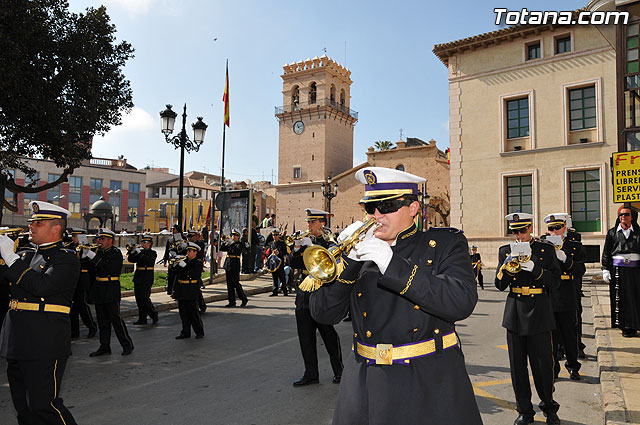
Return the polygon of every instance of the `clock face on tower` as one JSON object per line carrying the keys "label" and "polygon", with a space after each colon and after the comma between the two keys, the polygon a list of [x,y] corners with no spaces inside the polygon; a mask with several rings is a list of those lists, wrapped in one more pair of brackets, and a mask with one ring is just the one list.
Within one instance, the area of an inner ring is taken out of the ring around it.
{"label": "clock face on tower", "polygon": [[305,127],[303,122],[302,121],[298,121],[294,123],[293,128],[294,133],[298,134],[299,135],[303,132]]}

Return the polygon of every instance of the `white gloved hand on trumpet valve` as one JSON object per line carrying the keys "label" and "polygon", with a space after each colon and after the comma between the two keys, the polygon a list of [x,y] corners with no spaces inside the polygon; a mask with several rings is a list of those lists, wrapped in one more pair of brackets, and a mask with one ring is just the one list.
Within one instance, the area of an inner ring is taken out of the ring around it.
{"label": "white gloved hand on trumpet valve", "polygon": [[560,261],[563,263],[565,263],[567,259],[566,253],[562,250],[560,249],[556,249],[556,255],[559,261]]}
{"label": "white gloved hand on trumpet valve", "polygon": [[533,261],[529,260],[529,261],[522,263],[521,266],[522,270],[530,272],[532,272],[535,265]]}
{"label": "white gloved hand on trumpet valve", "polygon": [[374,236],[375,227],[372,227],[365,235],[363,239],[355,245],[349,255],[349,259],[353,253],[358,261],[373,261],[378,267],[381,273],[385,273],[393,255],[393,252],[390,245],[386,242]]}
{"label": "white gloved hand on trumpet valve", "polygon": [[11,267],[13,264],[19,257],[14,251],[14,246],[15,242],[12,239],[5,235],[0,235],[0,255],[5,262],[7,266]]}

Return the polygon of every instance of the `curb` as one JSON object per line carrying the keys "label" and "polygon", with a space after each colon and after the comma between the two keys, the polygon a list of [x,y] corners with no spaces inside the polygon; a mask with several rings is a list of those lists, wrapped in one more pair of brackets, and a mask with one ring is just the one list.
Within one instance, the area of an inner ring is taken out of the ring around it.
{"label": "curb", "polygon": [[620,380],[618,367],[616,364],[613,352],[610,348],[612,345],[609,333],[610,329],[608,325],[609,315],[605,314],[604,310],[599,301],[599,291],[605,283],[600,276],[593,276],[591,280],[592,290],[591,296],[593,316],[593,322],[597,352],[597,366],[599,375],[602,406],[604,414],[604,421],[605,425],[619,425],[631,423],[631,419],[628,413]]}

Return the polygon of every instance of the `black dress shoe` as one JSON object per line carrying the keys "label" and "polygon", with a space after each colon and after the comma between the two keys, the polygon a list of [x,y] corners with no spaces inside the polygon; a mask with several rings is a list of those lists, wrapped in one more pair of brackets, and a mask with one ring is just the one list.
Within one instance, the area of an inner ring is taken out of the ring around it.
{"label": "black dress shoe", "polygon": [[294,382],[293,385],[295,387],[299,387],[313,384],[317,384],[319,383],[319,379],[318,378],[314,379],[303,377],[303,378],[299,380]]}
{"label": "black dress shoe", "polygon": [[90,357],[94,357],[104,355],[110,355],[112,350],[108,349],[99,348],[97,351],[90,353]]}
{"label": "black dress shoe", "polygon": [[145,320],[138,320],[134,322],[133,321],[133,325],[146,325],[147,323],[147,321]]}
{"label": "black dress shoe", "polygon": [[158,323],[159,319],[159,317],[156,313],[155,317],[152,318],[152,322],[154,325]]}
{"label": "black dress shoe", "polygon": [[339,384],[341,381],[341,375],[335,375],[332,380],[333,383],[335,384]]}
{"label": "black dress shoe", "polygon": [[239,306],[244,307],[248,304],[248,300],[243,300],[245,301],[242,301],[241,305]]}
{"label": "black dress shoe", "polygon": [[94,327],[94,329],[89,329],[89,331],[87,337],[88,338],[92,338],[96,336],[97,331]]}
{"label": "black dress shoe", "polygon": [[185,339],[186,339],[190,338],[190,335],[182,334],[182,333],[175,337],[176,340]]}
{"label": "black dress shoe", "polygon": [[202,334],[201,335],[197,335],[196,334],[195,339],[201,339],[205,336]]}
{"label": "black dress shoe", "polygon": [[236,304],[228,304],[223,307],[227,308],[232,308],[236,307]]}
{"label": "black dress shoe", "polygon": [[581,377],[577,370],[569,370],[570,378],[572,380],[580,380],[581,378]]}
{"label": "black dress shoe", "polygon": [[520,414],[516,419],[514,422],[514,425],[526,425],[534,422],[534,415],[530,414]]}
{"label": "black dress shoe", "polygon": [[273,292],[273,293],[269,295],[269,297],[273,297],[278,296],[278,293],[277,292]]}
{"label": "black dress shoe", "polygon": [[555,412],[550,412],[548,413],[544,413],[546,417],[546,423],[549,425],[560,425],[561,423],[560,419],[559,418]]}
{"label": "black dress shoe", "polygon": [[206,312],[207,308],[206,306],[200,308],[200,313],[203,314]]}
{"label": "black dress shoe", "polygon": [[121,354],[123,356],[130,355],[132,352],[134,348],[133,344],[131,347],[125,348]]}

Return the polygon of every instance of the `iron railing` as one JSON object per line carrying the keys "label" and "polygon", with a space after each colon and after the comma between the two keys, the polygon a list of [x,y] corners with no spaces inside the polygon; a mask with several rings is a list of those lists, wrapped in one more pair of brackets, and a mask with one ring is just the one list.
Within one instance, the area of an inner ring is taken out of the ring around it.
{"label": "iron railing", "polygon": [[358,112],[355,111],[331,99],[326,98],[316,100],[316,102],[302,102],[292,103],[288,105],[280,106],[275,107],[275,116],[285,113],[288,113],[300,111],[305,111],[323,106],[328,106],[352,117],[358,120]]}

